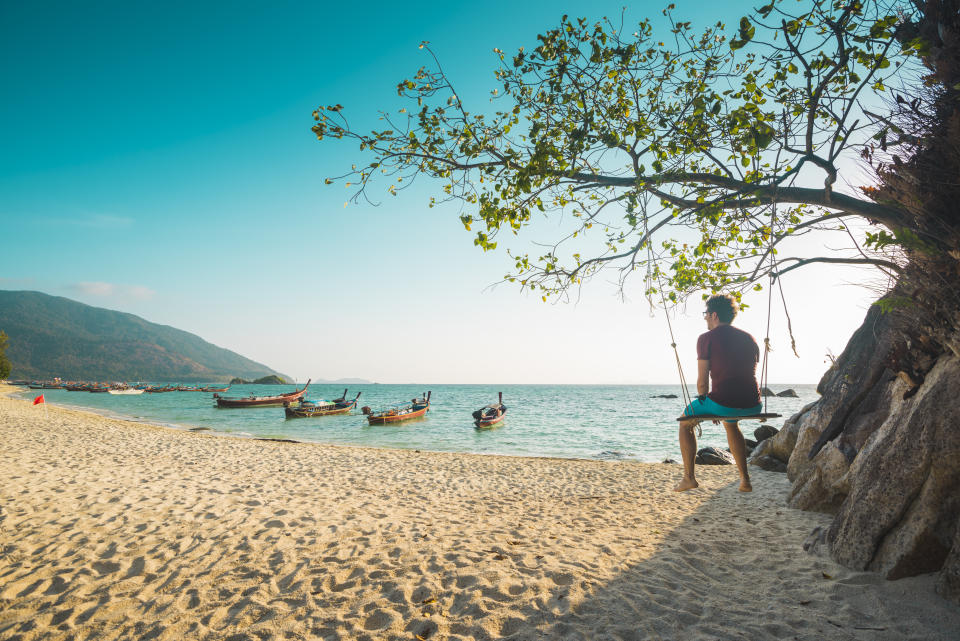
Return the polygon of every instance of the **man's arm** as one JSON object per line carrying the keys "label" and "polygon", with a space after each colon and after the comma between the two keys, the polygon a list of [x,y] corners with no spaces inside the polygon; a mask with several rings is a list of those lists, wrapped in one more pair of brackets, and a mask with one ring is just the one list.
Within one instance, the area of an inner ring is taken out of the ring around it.
{"label": "man's arm", "polygon": [[697,392],[698,396],[706,396],[709,391],[709,380],[710,360],[697,359],[698,367]]}

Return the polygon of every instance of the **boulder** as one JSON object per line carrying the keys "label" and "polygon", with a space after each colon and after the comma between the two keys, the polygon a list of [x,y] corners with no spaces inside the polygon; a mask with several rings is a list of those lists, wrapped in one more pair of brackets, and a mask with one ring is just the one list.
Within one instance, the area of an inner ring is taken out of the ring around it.
{"label": "boulder", "polygon": [[[832,402],[826,402],[822,399],[819,403],[801,417],[796,424],[796,431],[795,444],[787,461],[788,465],[788,478],[794,482],[805,470],[813,465],[808,455],[814,445],[822,435],[824,425],[829,422],[829,416],[833,406]],[[770,443],[775,439],[769,439]]]}
{"label": "boulder", "polygon": [[752,451],[749,458],[751,459],[756,458],[763,456],[770,455],[770,449],[771,439],[767,439],[767,440],[760,442]]}
{"label": "boulder", "polygon": [[696,455],[695,463],[703,465],[729,465],[735,463],[732,455],[728,452],[721,449],[711,447],[707,447],[699,450]]}
{"label": "boulder", "polygon": [[[840,436],[852,420],[857,420],[864,412],[868,413],[889,383],[891,355],[909,351],[905,332],[909,321],[893,313],[884,314],[878,305],[870,308],[861,327],[856,330],[842,353],[820,380],[817,390],[822,396],[798,421],[795,446],[788,461],[788,478],[793,482],[812,465],[812,460],[824,444]],[[865,441],[867,428],[876,429],[877,422],[873,421],[857,438],[857,442]],[[856,444],[852,444],[854,456],[858,450]]]}
{"label": "boulder", "polygon": [[783,426],[775,435],[764,441],[764,443],[770,443],[767,447],[766,454],[774,457],[785,463],[789,461],[796,444],[799,427],[800,422],[804,417],[819,401],[815,401],[807,405],[784,422]]}
{"label": "boulder", "polygon": [[749,464],[768,471],[786,473],[787,469],[786,463],[770,455],[762,455],[762,456],[751,458]]}
{"label": "boulder", "polygon": [[826,539],[827,532],[827,528],[820,526],[816,526],[804,541],[802,546],[805,551],[813,555],[822,556],[829,552],[829,547]]}
{"label": "boulder", "polygon": [[847,474],[851,464],[841,449],[831,442],[819,451],[811,466],[805,469],[794,482],[788,497],[788,505],[798,509],[831,513],[836,513],[849,491]]}
{"label": "boulder", "polygon": [[[839,563],[855,569],[876,571],[892,579],[945,569],[941,588],[955,595],[957,554],[953,552],[957,542],[960,510],[960,431],[960,403],[960,358],[944,354],[926,375],[923,384],[907,399],[895,396],[888,419],[871,434],[849,470],[850,490],[829,529],[831,556]],[[907,384],[898,377],[892,385]]]}
{"label": "boulder", "polygon": [[960,527],[957,527],[954,537],[953,545],[941,571],[937,585],[937,591],[946,598],[956,603],[960,604]]}
{"label": "boulder", "polygon": [[793,388],[782,391],[775,396],[781,397],[798,398],[798,394]]}
{"label": "boulder", "polygon": [[652,396],[652,398],[673,399],[675,399],[679,397],[675,394],[665,394],[661,395],[656,395]]}
{"label": "boulder", "polygon": [[885,385],[891,372],[890,364],[902,359],[896,355],[910,353],[910,340],[906,337],[912,320],[893,313],[884,313],[878,304],[870,308],[861,327],[854,333],[843,352],[834,364],[822,377],[817,390],[821,395],[819,406],[820,419],[819,436],[804,454],[811,460],[823,445],[841,434],[851,419],[861,414],[877,392],[875,388],[878,384]]}
{"label": "boulder", "polygon": [[760,389],[762,397],[763,396],[776,396],[776,394],[771,390],[767,387],[765,386]]}
{"label": "boulder", "polygon": [[754,435],[758,443],[775,436],[778,432],[777,428],[767,424],[762,424],[754,430]]}

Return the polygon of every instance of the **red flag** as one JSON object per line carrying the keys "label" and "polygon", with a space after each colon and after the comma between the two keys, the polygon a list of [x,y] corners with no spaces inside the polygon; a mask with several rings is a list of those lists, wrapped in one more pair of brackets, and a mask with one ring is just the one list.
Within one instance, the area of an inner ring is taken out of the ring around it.
{"label": "red flag", "polygon": [[36,405],[45,403],[44,395],[42,394],[38,396],[33,400],[33,405]]}

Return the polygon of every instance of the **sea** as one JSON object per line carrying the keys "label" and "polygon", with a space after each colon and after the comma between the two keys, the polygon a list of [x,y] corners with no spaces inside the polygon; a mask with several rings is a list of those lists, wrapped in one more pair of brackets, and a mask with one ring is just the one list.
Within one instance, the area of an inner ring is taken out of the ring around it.
{"label": "sea", "polygon": [[[236,437],[280,439],[354,446],[518,456],[659,462],[668,459],[679,460],[676,418],[683,410],[680,385],[482,385],[366,384],[350,386],[348,398],[361,392],[357,410],[345,415],[287,419],[282,407],[217,409],[211,393],[175,392],[126,396],[61,390],[25,390],[19,395],[31,399],[42,392],[48,404],[88,410],[107,416],[187,430],[201,428],[210,433]],[[432,391],[430,411],[423,418],[390,425],[370,425],[358,409],[366,404],[375,410],[425,394]],[[767,397],[767,411],[784,415],[770,422],[776,427],[818,396],[814,384],[769,384],[774,393],[793,388],[798,397]],[[472,412],[495,401],[499,391],[508,410],[505,419],[494,428],[479,430],[473,426]],[[227,397],[265,396],[293,390],[294,386],[262,385],[237,385],[220,395]],[[725,431],[722,426],[704,422],[698,446],[726,447]],[[341,397],[345,385],[310,385],[308,399],[331,399]],[[745,436],[750,439],[758,421],[740,423]]]}

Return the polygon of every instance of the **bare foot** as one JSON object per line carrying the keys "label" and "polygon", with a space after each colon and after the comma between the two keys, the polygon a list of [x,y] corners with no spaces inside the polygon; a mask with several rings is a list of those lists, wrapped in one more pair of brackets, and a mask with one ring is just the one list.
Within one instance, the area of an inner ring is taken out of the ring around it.
{"label": "bare foot", "polygon": [[696,480],[692,479],[683,478],[677,486],[675,486],[674,491],[679,492],[685,491],[699,487],[699,485]]}
{"label": "bare foot", "polygon": [[739,492],[752,492],[752,483],[748,480],[741,480],[739,488]]}

